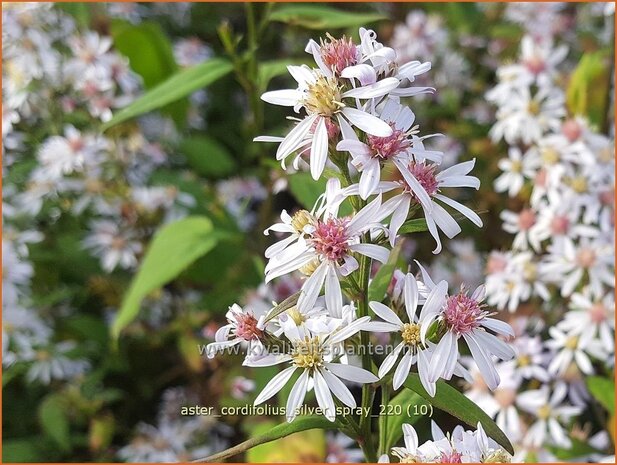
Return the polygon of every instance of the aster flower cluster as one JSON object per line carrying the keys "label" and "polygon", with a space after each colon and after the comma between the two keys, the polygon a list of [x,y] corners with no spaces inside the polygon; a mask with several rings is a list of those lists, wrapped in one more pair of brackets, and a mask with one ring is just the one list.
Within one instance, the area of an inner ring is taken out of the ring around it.
{"label": "aster flower cluster", "polygon": [[[482,424],[478,423],[476,431],[467,431],[460,425],[454,428],[452,433],[445,434],[435,422],[431,421],[431,427],[432,439],[420,444],[417,433],[411,424],[402,424],[405,447],[394,447],[391,454],[398,458],[400,463],[509,463],[511,459],[510,455],[485,434]],[[380,458],[379,463],[389,463],[389,457],[384,455]]]}
{"label": "aster flower cluster", "polygon": [[[507,382],[493,393],[487,392],[482,381],[473,382],[467,394],[496,419],[501,428],[520,445],[520,459],[531,456],[548,460],[555,460],[548,447],[571,448],[573,437],[587,441],[600,452],[608,447],[608,437],[605,431],[578,430],[576,425],[582,425],[582,415],[593,401],[585,382],[587,376],[596,375],[612,377],[614,354],[615,276],[614,251],[614,137],[603,133],[584,116],[568,113],[562,87],[567,49],[564,45],[555,45],[557,37],[528,35],[523,38],[518,62],[497,69],[498,84],[486,95],[497,107],[497,120],[490,132],[495,142],[503,140],[508,144],[508,156],[498,163],[502,173],[495,181],[495,190],[516,199],[517,211],[506,210],[501,213],[504,230],[513,236],[510,250],[492,252],[488,258],[486,287],[488,304],[513,312],[534,313],[532,318],[517,317],[513,324],[517,331],[515,360],[498,364],[496,369]],[[555,9],[547,6],[546,14]]]}
{"label": "aster flower cluster", "polygon": [[[474,160],[439,169],[443,154],[424,145],[426,140],[436,135],[421,136],[414,112],[401,102],[402,98],[433,91],[430,87],[414,87],[416,76],[430,70],[430,64],[416,61],[400,64],[394,50],[379,43],[373,30],[359,29],[360,44],[346,37],[310,41],[305,50],[312,55],[317,66],[288,66],[298,88],[266,92],[262,97],[266,102],[291,107],[297,115],[292,130],[284,137],[258,137],[258,141],[279,142],[276,157],[284,166],[291,155],[295,168],[306,162],[314,179],[327,176],[326,189],[311,210],[283,211],[279,221],[264,232],[279,239],[266,250],[265,283],[302,274],[298,292],[281,296],[271,305],[263,305],[263,297],[252,300],[258,305],[229,307],[226,324],[219,329],[206,349],[210,358],[220,351],[246,350],[243,365],[253,367],[281,365],[285,368],[272,378],[255,399],[255,404],[266,402],[291,383],[285,407],[286,420],[293,421],[312,390],[325,418],[335,422],[339,405],[354,409],[359,405],[348,383],[369,387],[381,379],[400,389],[415,365],[426,392],[435,396],[437,380],[460,376],[471,379],[467,370],[460,364],[462,350],[469,350],[491,390],[501,383],[493,359],[510,360],[515,353],[506,340],[515,335],[509,325],[494,317],[495,313],[484,304],[485,286],[479,285],[472,293],[463,286],[457,293],[449,293],[447,281],[435,282],[420,264],[415,265],[419,275],[398,271],[394,274],[394,294],[371,301],[367,297],[372,262],[383,264],[389,261],[390,250],[400,242],[402,228],[418,213],[436,244],[434,254],[441,250],[440,230],[451,239],[462,230],[447,208],[452,208],[478,226],[483,223],[473,210],[445,195],[444,188],[479,187],[479,180],[469,174],[474,165]],[[392,348],[373,371],[371,354],[360,355],[359,347],[366,346],[370,337],[379,338]]]}
{"label": "aster flower cluster", "polygon": [[[3,189],[3,335],[3,362],[5,366],[22,363],[29,367],[29,380],[48,384],[55,379],[69,379],[83,373],[90,364],[74,356],[76,345],[70,340],[54,345],[51,319],[35,301],[30,283],[34,275],[29,248],[55,239],[54,225],[78,217],[86,230],[77,240],[77,248],[87,250],[100,261],[100,266],[106,274],[118,269],[130,270],[137,266],[147,240],[158,225],[184,216],[194,203],[193,197],[170,185],[150,185],[150,179],[154,169],[168,164],[165,146],[174,136],[164,129],[167,124],[162,118],[150,119],[142,130],[137,127],[125,134],[104,136],[94,130],[100,123],[110,119],[113,111],[131,102],[142,90],[140,78],[130,70],[126,59],[114,50],[111,38],[91,31],[78,31],[71,17],[47,4],[25,4],[3,8],[3,177],[7,180]],[[56,310],[64,315],[71,314],[70,303],[65,302]],[[152,129],[158,138],[152,138],[147,129]]]}

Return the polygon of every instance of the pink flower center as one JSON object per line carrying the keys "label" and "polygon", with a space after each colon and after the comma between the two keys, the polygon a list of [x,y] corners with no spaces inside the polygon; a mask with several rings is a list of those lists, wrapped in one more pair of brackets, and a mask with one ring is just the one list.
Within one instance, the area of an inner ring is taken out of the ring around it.
{"label": "pink flower center", "polygon": [[328,35],[329,41],[322,41],[320,51],[322,59],[328,68],[332,69],[334,73],[338,75],[346,68],[357,64],[358,58],[357,48],[350,37],[348,40],[346,37],[339,39],[334,39],[332,36]]}
{"label": "pink flower center", "polygon": [[487,261],[486,270],[487,274],[492,274],[501,272],[505,270],[507,265],[507,261],[504,256],[498,253],[492,253],[489,257]]}
{"label": "pink flower center", "polygon": [[[439,188],[439,184],[436,179],[435,170],[435,165],[428,165],[421,163],[412,162],[408,167],[409,171],[425,190],[429,196],[432,196],[438,192]],[[413,192],[404,180],[406,190],[411,193]]]}
{"label": "pink flower center", "polygon": [[337,262],[347,255],[349,250],[347,230],[348,219],[344,218],[340,219],[334,218],[330,218],[325,221],[319,221],[313,234],[312,243],[317,253],[322,256],[331,261]]}
{"label": "pink flower center", "polygon": [[589,312],[591,320],[595,323],[601,323],[607,319],[608,315],[608,311],[604,305],[600,302],[597,302],[590,307]]}
{"label": "pink flower center", "polygon": [[583,268],[590,268],[594,264],[596,259],[596,255],[595,251],[589,248],[582,248],[577,254],[576,259],[578,264]]}
{"label": "pink flower center", "polygon": [[582,133],[582,129],[578,122],[574,119],[570,119],[564,122],[561,129],[563,134],[570,142],[574,142],[580,137]]}
{"label": "pink flower center", "polygon": [[462,454],[459,452],[452,450],[454,451],[448,452],[450,453],[444,452],[441,453],[440,462],[443,463],[462,463]]}
{"label": "pink flower center", "polygon": [[534,56],[524,61],[524,63],[530,72],[534,74],[538,74],[545,70],[546,64],[542,58],[538,56]]}
{"label": "pink flower center", "polygon": [[518,220],[518,224],[521,230],[528,230],[534,225],[536,220],[536,216],[532,209],[523,209],[519,214]]}
{"label": "pink flower center", "polygon": [[249,341],[262,338],[263,331],[256,326],[258,322],[252,313],[244,313],[236,316],[236,327],[235,332],[236,336],[245,340]]}
{"label": "pink flower center", "polygon": [[568,218],[564,216],[556,216],[551,222],[551,230],[554,234],[561,235],[565,234],[569,231],[570,222]]}
{"label": "pink flower center", "polygon": [[547,174],[546,170],[542,169],[536,174],[534,181],[535,186],[544,187],[546,184]]}
{"label": "pink flower center", "polygon": [[389,137],[380,137],[368,135],[367,144],[373,153],[373,157],[387,160],[408,149],[411,145],[411,143],[403,130],[395,129],[393,124],[391,123],[394,132]]}
{"label": "pink flower center", "polygon": [[480,303],[462,292],[451,297],[446,300],[444,316],[445,322],[448,327],[458,334],[465,334],[470,332],[479,326],[480,319],[484,317],[486,313],[482,309]]}

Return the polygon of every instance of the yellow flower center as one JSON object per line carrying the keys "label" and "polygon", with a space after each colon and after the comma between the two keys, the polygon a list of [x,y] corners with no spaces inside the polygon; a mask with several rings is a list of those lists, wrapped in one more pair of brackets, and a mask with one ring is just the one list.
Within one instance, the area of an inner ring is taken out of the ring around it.
{"label": "yellow flower center", "polygon": [[299,233],[303,233],[303,230],[306,225],[313,224],[315,220],[311,214],[306,210],[300,210],[294,214],[291,220],[291,224],[294,229]]}
{"label": "yellow flower center", "polygon": [[531,363],[531,358],[527,355],[522,355],[517,358],[517,360],[518,366],[521,367],[529,366]]}
{"label": "yellow flower center", "polygon": [[554,164],[558,162],[560,158],[559,153],[558,151],[551,147],[546,147],[541,150],[541,157],[544,163],[549,164]]}
{"label": "yellow flower center", "polygon": [[403,325],[402,334],[402,338],[405,344],[411,346],[416,346],[420,341],[420,325],[413,323],[407,323]]}
{"label": "yellow flower center", "polygon": [[290,318],[294,321],[296,325],[300,325],[301,324],[305,321],[305,317],[299,311],[297,307],[298,306],[294,306],[292,307],[286,311]]}
{"label": "yellow flower center", "polygon": [[512,458],[508,453],[501,449],[498,449],[490,454],[484,459],[483,463],[510,463]]}
{"label": "yellow flower center", "polygon": [[293,363],[299,368],[305,368],[314,369],[323,365],[323,359],[322,347],[320,344],[319,337],[315,337],[312,339],[306,338],[295,343],[291,354]]}
{"label": "yellow flower center", "polygon": [[315,258],[308,263],[302,266],[299,270],[301,273],[307,276],[311,276],[315,271],[320,264],[320,261],[316,258]]}
{"label": "yellow flower center", "polygon": [[334,78],[327,78],[323,76],[319,76],[316,81],[308,87],[303,103],[308,113],[329,117],[333,115],[345,106],[341,101],[341,89],[338,84],[338,81]]}
{"label": "yellow flower center", "polygon": [[528,108],[528,112],[533,115],[538,115],[540,112],[541,108],[540,103],[535,100],[533,100],[529,102]]}
{"label": "yellow flower center", "polygon": [[586,192],[588,188],[587,181],[584,177],[580,176],[579,177],[573,178],[570,183],[571,186],[574,191],[578,193],[584,193]]}
{"label": "yellow flower center", "polygon": [[513,161],[511,163],[510,171],[513,172],[517,173],[521,172],[522,168],[522,162],[517,160]]}
{"label": "yellow flower center", "polygon": [[577,348],[578,344],[578,337],[576,336],[572,336],[568,338],[565,343],[565,348],[569,349],[570,350],[574,350]]}
{"label": "yellow flower center", "polygon": [[544,420],[548,419],[551,413],[551,409],[550,406],[546,405],[538,409],[537,414],[538,418]]}

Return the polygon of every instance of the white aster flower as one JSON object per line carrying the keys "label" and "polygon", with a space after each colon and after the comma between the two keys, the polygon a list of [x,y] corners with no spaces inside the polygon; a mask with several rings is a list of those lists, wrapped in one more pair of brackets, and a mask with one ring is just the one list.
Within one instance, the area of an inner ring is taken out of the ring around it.
{"label": "white aster flower", "polygon": [[439,378],[451,379],[460,356],[458,349],[459,338],[463,338],[476,364],[490,389],[495,389],[501,381],[493,363],[492,355],[502,360],[509,360],[515,356],[513,349],[506,343],[487,330],[491,330],[499,335],[514,337],[513,329],[507,323],[490,317],[490,313],[484,309],[484,286],[478,287],[471,296],[463,289],[457,294],[448,296],[448,284],[444,281],[435,284],[425,270],[421,267],[424,285],[430,291],[420,314],[421,330],[421,340],[425,342],[429,328],[435,320],[445,332],[438,342],[430,362],[429,381],[434,382]]}
{"label": "white aster flower", "polygon": [[[331,421],[335,420],[336,410],[332,394],[349,407],[356,408],[356,400],[340,378],[361,384],[374,382],[379,379],[370,372],[358,367],[337,362],[335,357],[340,344],[361,330],[370,318],[363,317],[330,333],[316,335],[304,326],[297,326],[291,318],[285,326],[285,334],[291,345],[290,353],[283,354],[275,354],[263,357],[269,361],[261,360],[257,366],[263,366],[267,363],[271,365],[283,363],[292,364],[272,378],[255,400],[255,405],[265,402],[281,390],[297,370],[301,371],[300,376],[291,389],[286,405],[286,415],[289,422],[294,420],[307,392],[314,386],[317,401],[325,416]],[[245,365],[254,366],[249,360]]]}

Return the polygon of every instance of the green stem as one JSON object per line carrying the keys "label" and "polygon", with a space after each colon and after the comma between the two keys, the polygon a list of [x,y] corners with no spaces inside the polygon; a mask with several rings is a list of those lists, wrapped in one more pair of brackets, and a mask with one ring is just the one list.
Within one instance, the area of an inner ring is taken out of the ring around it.
{"label": "green stem", "polygon": [[[386,449],[387,430],[388,414],[379,416],[379,455],[385,454],[388,452]],[[387,408],[390,401],[390,387],[388,383],[381,386],[381,404]]]}

